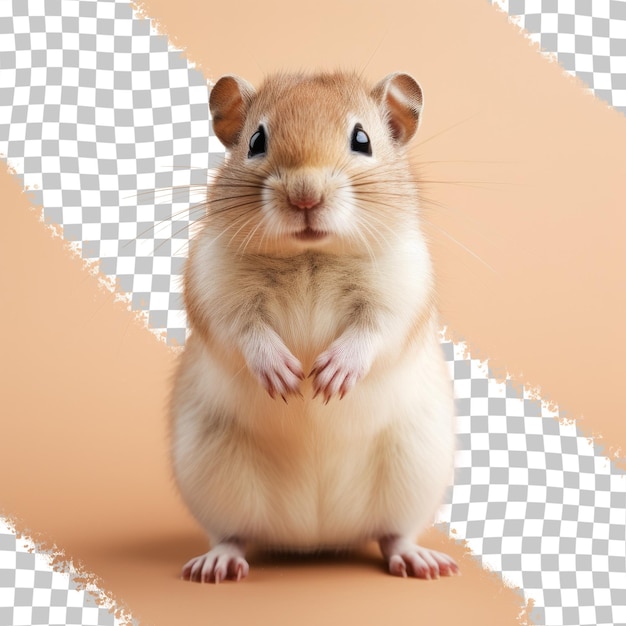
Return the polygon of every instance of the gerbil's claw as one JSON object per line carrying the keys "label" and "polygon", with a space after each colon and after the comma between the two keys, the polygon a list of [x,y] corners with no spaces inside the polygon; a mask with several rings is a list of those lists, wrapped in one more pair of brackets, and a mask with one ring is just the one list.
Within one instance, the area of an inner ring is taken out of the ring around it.
{"label": "gerbil's claw", "polygon": [[407,578],[408,576],[406,568],[406,564],[402,558],[395,555],[389,559],[389,569],[390,573],[396,576]]}
{"label": "gerbil's claw", "polygon": [[301,364],[291,353],[278,337],[262,345],[247,360],[249,370],[257,379],[273,400],[280,396],[284,399],[291,394],[297,395],[301,381],[305,378]]}
{"label": "gerbil's claw", "polygon": [[343,398],[368,371],[370,366],[372,357],[368,352],[369,348],[353,338],[349,339],[341,337],[332,344],[328,350],[317,357],[310,375],[314,377],[313,387],[319,389],[326,399],[326,403],[333,397]]}
{"label": "gerbil's claw", "polygon": [[263,376],[263,385],[269,396],[273,399],[275,398],[275,391],[273,386],[271,382],[267,376]]}
{"label": "gerbil's claw", "polygon": [[449,576],[455,574],[459,571],[458,566],[452,558],[445,554],[416,545],[409,540],[399,536],[390,536],[379,539],[379,543],[382,551],[389,564],[389,570],[391,574],[404,577],[410,576],[427,580],[437,579],[441,576]]}
{"label": "gerbil's claw", "polygon": [[236,541],[227,541],[217,545],[207,553],[194,558],[183,567],[182,578],[195,582],[219,584],[228,579],[236,581],[240,581],[248,575],[249,567],[244,555],[244,545]]}
{"label": "gerbil's claw", "polygon": [[285,404],[288,404],[287,400],[285,396],[286,395],[281,394],[281,396]]}

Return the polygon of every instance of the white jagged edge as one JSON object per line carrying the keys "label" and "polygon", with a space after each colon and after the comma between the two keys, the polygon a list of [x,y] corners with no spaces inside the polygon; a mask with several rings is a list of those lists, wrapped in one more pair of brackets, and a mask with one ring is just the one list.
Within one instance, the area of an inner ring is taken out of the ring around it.
{"label": "white jagged edge", "polygon": [[[106,275],[99,271],[99,260],[82,258],[82,246],[80,241],[72,242],[65,240],[60,225],[45,223],[42,210],[38,218],[55,238],[61,238],[72,255],[81,259],[83,267],[89,274],[97,280],[100,287],[113,294],[116,302],[122,302],[135,319],[150,330],[161,343],[166,343],[166,331],[150,327],[148,321],[149,311],[136,311],[132,309],[132,294],[120,292],[117,287],[115,277]],[[71,562],[67,562],[69,571],[64,573],[54,569],[52,565],[53,557],[59,555],[54,552],[40,551],[33,540],[17,533],[14,525],[6,518],[0,516],[0,532],[4,531],[19,536],[23,546],[16,551],[35,553],[39,565],[49,571],[60,580],[79,577],[81,573]],[[138,624],[126,610],[121,609],[111,595],[105,592],[93,583],[87,583],[82,590],[68,590],[68,594],[90,594],[97,599],[98,605],[120,615],[115,617],[115,626],[125,626]],[[558,53],[541,50],[540,33],[530,33],[524,29],[524,16],[508,16],[509,0],[490,0],[491,4],[506,14],[509,22],[518,28],[522,36],[533,44],[543,57],[552,62],[558,62]],[[508,576],[493,562],[489,555],[478,554],[476,548],[477,540],[465,539],[470,551],[481,559],[482,565],[492,571],[497,572],[505,584],[522,592],[526,602],[538,599],[523,588],[522,581]],[[540,400],[544,411],[557,419],[567,435],[581,437],[576,434],[575,421],[565,419],[559,416],[558,409],[541,399],[539,390],[524,388],[524,398]],[[450,512],[450,505],[443,505],[439,512],[435,523],[448,523],[452,537],[461,539],[454,528],[454,524],[449,522]],[[131,4],[134,18],[150,20],[150,35],[166,36],[156,28],[153,22],[139,6]],[[472,368],[477,367],[489,382],[489,386],[504,385],[488,377],[488,362],[472,359]],[[12,174],[23,171],[23,159],[17,158],[9,159],[4,155],[0,154]],[[469,358],[466,343],[454,343],[455,358]],[[23,175],[24,191],[37,190],[37,186],[29,186],[27,175]],[[185,52],[168,43],[168,51]],[[440,331],[442,341],[446,340],[446,328]],[[562,69],[565,74],[575,77],[575,72]],[[188,59],[189,67],[193,69],[197,65]],[[593,449],[593,441],[588,438],[586,443]],[[0,567],[12,567],[0,561]],[[181,349],[168,346],[173,352]],[[81,602],[77,604],[71,603],[72,606],[83,606]],[[593,94],[593,90],[587,87],[586,91]],[[606,463],[610,464],[610,460],[606,458]]]}
{"label": "white jagged edge", "polygon": [[[441,506],[434,521],[435,525],[443,525],[448,528],[449,536],[453,539],[463,542],[474,557],[478,559],[484,568],[500,577],[504,584],[522,594],[527,608],[531,602],[536,606],[543,606],[542,589],[528,590],[524,588],[521,572],[506,572],[497,561],[499,555],[483,554],[481,548],[483,538],[471,539],[464,537],[458,525],[450,521],[452,503],[447,503]],[[603,469],[608,469],[613,461],[606,456],[597,454],[594,448],[594,439],[577,433],[576,420],[566,418],[560,414],[558,406],[543,399],[540,387],[532,387],[521,385],[522,395],[518,401],[523,403],[524,399],[539,401],[541,405],[541,418],[551,417],[558,421],[560,428],[559,436],[575,437],[581,446],[585,446],[588,456],[602,459]],[[514,381],[507,372],[504,382],[500,382],[489,376],[488,360],[472,359],[465,341],[453,342],[454,359],[448,363],[455,389],[455,399],[458,384],[466,381],[454,381],[453,371],[454,362],[458,360],[471,360],[471,379],[476,379],[480,376],[488,381],[488,397],[506,397],[506,381]],[[456,456],[455,467],[471,465],[466,462],[460,463],[459,460],[464,458],[468,451],[457,451]],[[626,607],[614,607],[614,617],[626,618]],[[445,326],[440,332],[440,338],[442,342],[448,341],[448,330]],[[620,480],[626,493],[626,475],[622,475]],[[522,619],[528,609],[523,608],[517,618]],[[615,458],[621,458],[623,450],[617,449]],[[457,434],[461,430],[458,427],[454,430]],[[465,398],[467,393],[460,396]]]}
{"label": "white jagged edge", "polygon": [[[87,593],[95,599],[98,609],[103,608],[113,614],[115,626],[138,626],[139,622],[135,621],[127,610],[119,606],[118,602],[109,594],[105,592],[92,582],[81,583],[78,589],[70,589],[70,581],[83,578],[93,577],[77,568],[73,562],[64,559],[63,552],[54,546],[51,550],[43,550],[29,537],[19,533],[13,523],[8,519],[0,516],[0,533],[7,534],[12,534],[16,536],[16,550],[8,554],[27,553],[34,554],[36,562],[36,571],[46,571],[52,573],[52,583],[50,589],[58,589],[67,590],[68,598],[66,606],[62,607],[43,605],[51,610],[50,621],[61,623],[61,620],[55,620],[52,613],[56,607],[60,613],[71,607],[83,608],[85,603],[84,598]],[[4,562],[0,559],[0,568],[7,569],[15,569],[15,563]],[[63,563],[62,570],[56,563],[60,557]],[[0,606],[6,606],[5,602],[0,602]]]}
{"label": "white jagged edge", "polygon": [[[524,15],[509,15],[509,0],[488,0],[492,6],[506,15],[509,22],[516,27],[519,33],[525,39],[532,44],[534,49],[549,62],[559,64],[558,59],[558,51],[550,51],[544,50],[541,46],[541,33],[533,33],[526,30]],[[583,83],[583,81],[577,78],[575,70],[567,70],[561,66],[561,71],[566,75],[577,79],[581,84],[584,91],[596,97],[593,89]]]}
{"label": "white jagged edge", "polygon": [[[114,301],[122,303],[133,316],[135,320],[145,327],[162,343],[167,344],[167,330],[151,327],[149,323],[149,310],[132,310],[132,292],[123,292],[118,289],[115,275],[107,275],[99,271],[99,258],[83,258],[82,253],[82,241],[68,241],[63,236],[62,225],[51,223],[45,221],[43,207],[39,210],[33,207],[38,213],[39,220],[53,237],[62,239],[66,249],[70,252],[71,256],[81,260],[83,269],[96,279],[99,286],[106,291],[114,295]],[[40,191],[39,185],[31,183],[29,175],[24,173],[24,157],[9,158],[0,151],[0,159],[6,163],[9,174],[16,176],[21,174],[24,193]],[[167,38],[158,28],[155,23],[145,12],[142,7],[130,2],[134,19],[148,20],[150,25],[150,36],[155,36]],[[162,192],[168,192],[173,195],[171,190],[156,189],[161,201],[167,202],[168,196]],[[168,51],[185,54],[185,51],[170,44],[168,39]],[[188,69],[197,69],[197,64],[187,58]],[[180,346],[167,346],[174,352],[180,352]],[[210,91],[215,82],[208,80],[207,85]],[[209,170],[207,184],[209,184],[213,173]],[[188,243],[177,254],[183,253]],[[193,224],[190,224],[190,232],[193,232]],[[193,187],[189,190],[194,193]],[[45,190],[43,199],[45,203]],[[155,202],[155,207],[160,203]]]}
{"label": "white jagged edge", "polygon": [[[115,302],[121,302],[137,322],[149,329],[160,342],[166,345],[166,331],[149,327],[149,311],[136,311],[132,309],[132,294],[122,292],[118,289],[115,276],[107,276],[99,270],[99,258],[89,259],[82,257],[82,241],[72,242],[64,239],[61,225],[48,223],[44,219],[43,207],[39,209],[32,207],[38,214],[38,219],[53,237],[62,239],[64,246],[72,256],[81,260],[83,269],[96,280],[99,287],[112,294]],[[54,550],[49,551],[41,550],[32,539],[17,532],[15,525],[7,518],[0,515],[0,532],[14,534],[18,539],[17,552],[35,553],[39,569],[50,571],[54,579],[61,583],[70,579],[79,578],[84,575],[71,561],[64,561],[68,571],[60,571],[54,568],[53,563],[58,557],[63,558],[63,552]],[[75,594],[79,601],[68,602],[68,606],[83,606],[82,598],[86,592],[96,599],[98,606],[105,608],[114,614],[115,626],[123,626],[138,625],[127,610],[120,607],[117,601],[108,593],[92,582],[87,582],[81,590],[71,590],[67,584],[53,585],[53,588],[68,588],[68,596]],[[29,184],[28,175],[24,173],[24,159],[19,157],[10,159],[4,154],[0,153],[0,157],[6,164],[9,174],[15,176],[22,172],[24,193],[39,191],[38,186]],[[149,19],[150,23],[150,35],[165,37],[155,27],[153,22],[136,7],[132,5],[133,19]],[[6,563],[3,558],[0,562],[1,569],[15,569],[14,564]],[[169,52],[185,52],[168,43]],[[188,60],[189,67],[195,70],[196,64]],[[180,348],[168,346],[171,351],[178,352]],[[0,556],[6,554],[0,551]],[[213,85],[209,81],[209,88]]]}

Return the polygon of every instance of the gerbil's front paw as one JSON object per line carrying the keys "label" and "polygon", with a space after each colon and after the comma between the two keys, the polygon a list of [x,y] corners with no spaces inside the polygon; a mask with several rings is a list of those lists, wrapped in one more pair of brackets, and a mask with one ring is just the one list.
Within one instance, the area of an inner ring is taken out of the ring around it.
{"label": "gerbil's front paw", "polygon": [[182,579],[197,582],[213,582],[217,584],[224,580],[229,579],[240,581],[248,575],[249,565],[244,557],[243,548],[235,542],[225,542],[217,545],[207,553],[191,559],[182,569]]}
{"label": "gerbil's front paw", "polygon": [[340,338],[333,343],[328,350],[323,353],[317,358],[309,375],[313,377],[314,397],[322,395],[326,404],[334,396],[338,395],[341,400],[369,370],[371,365],[371,360],[364,346],[353,340],[344,340]]}
{"label": "gerbil's front paw", "polygon": [[305,377],[300,362],[289,350],[278,337],[276,337],[253,350],[247,357],[248,366],[272,399],[281,396],[285,402],[288,395],[300,395],[300,383]]}

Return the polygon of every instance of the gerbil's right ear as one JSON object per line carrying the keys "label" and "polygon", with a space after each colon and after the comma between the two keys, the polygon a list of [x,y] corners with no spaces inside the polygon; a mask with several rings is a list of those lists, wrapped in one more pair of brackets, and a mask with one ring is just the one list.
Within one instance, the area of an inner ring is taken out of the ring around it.
{"label": "gerbil's right ear", "polygon": [[420,86],[411,76],[405,73],[395,73],[387,76],[376,85],[371,92],[372,96],[382,107],[385,112],[392,137],[401,145],[405,144],[414,136],[420,123],[423,106],[423,94]]}
{"label": "gerbil's right ear", "polygon": [[228,75],[219,79],[212,89],[210,94],[209,105],[212,117],[214,133],[226,148],[231,149],[237,142],[250,104],[255,94],[254,88],[245,80],[236,76]]}

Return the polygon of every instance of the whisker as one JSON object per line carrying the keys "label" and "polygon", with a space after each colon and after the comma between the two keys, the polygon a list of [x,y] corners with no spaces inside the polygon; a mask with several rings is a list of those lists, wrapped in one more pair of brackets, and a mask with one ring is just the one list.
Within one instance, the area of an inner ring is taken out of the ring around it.
{"label": "whisker", "polygon": [[445,184],[465,186],[475,188],[486,188],[480,185],[504,185],[502,186],[517,185],[514,183],[503,181],[482,181],[460,180],[447,180],[419,179],[418,183],[422,185],[435,184]]}
{"label": "whisker", "polygon": [[[383,200],[379,198],[375,198],[369,197],[357,197],[359,204],[369,204],[375,207],[383,206],[391,209],[397,211],[400,209],[404,209],[411,208],[412,204],[407,207],[402,204],[392,204]],[[406,195],[401,197],[406,198]]]}
{"label": "whisker", "polygon": [[[264,189],[262,177],[270,174],[267,167],[257,167],[254,172],[232,164],[227,174],[220,168],[195,167],[190,164],[181,164],[171,163],[171,169],[183,169],[207,172],[207,181],[159,188],[139,190],[134,194],[124,196],[124,200],[139,200],[139,207],[149,204],[141,201],[147,197],[158,206],[163,204],[163,200],[175,202],[180,193],[192,196],[199,193],[203,195],[202,201],[191,204],[187,207],[173,211],[164,219],[157,221],[137,234],[135,238],[121,243],[122,249],[140,241],[147,242],[147,237],[153,232],[153,255],[174,239],[185,238],[185,242],[180,248],[181,252],[188,244],[190,239],[188,230],[213,218],[229,214],[237,216],[211,240],[211,245],[227,234],[233,234],[231,241],[245,228],[249,225],[258,209],[260,191]],[[185,215],[189,215],[189,221],[161,240],[156,237],[172,221]],[[224,190],[228,195],[220,195]],[[225,191],[232,190],[232,194]]]}
{"label": "whisker", "polygon": [[[404,183],[408,182],[407,178],[397,177],[396,172],[386,164],[382,164],[373,168],[350,175],[350,180],[355,182],[368,181],[371,183],[377,182],[380,184],[380,180],[389,181],[404,182]],[[387,172],[387,176],[383,175]]]}
{"label": "whisker", "polygon": [[366,189],[363,191],[358,189],[361,187],[368,187],[368,185],[364,183],[360,183],[355,185],[348,185],[344,186],[350,188],[348,187],[356,188],[358,191],[360,196],[371,195],[382,195],[386,197],[395,197],[405,199],[407,198],[407,193],[382,191],[376,191],[370,192]]}
{"label": "whisker", "polygon": [[239,233],[248,223],[254,219],[254,215],[252,215],[243,223],[231,237],[229,241],[228,246],[232,245],[233,240]]}
{"label": "whisker", "polygon": [[221,215],[224,213],[231,212],[237,209],[245,207],[254,206],[252,207],[258,206],[258,201],[249,201],[230,205],[220,208],[214,210],[209,208],[208,217],[213,217]]}
{"label": "whisker", "polygon": [[[156,246],[153,247],[153,254],[159,250],[168,242],[174,239],[180,238],[177,236],[188,230],[191,224],[188,224],[176,231],[169,237],[165,239],[160,243]],[[184,238],[189,242],[189,238],[188,236]]]}
{"label": "whisker", "polygon": [[470,249],[447,232],[446,230],[430,221],[427,220],[428,225],[433,227],[438,230],[443,234],[484,265],[493,272],[497,274],[498,272],[490,265],[479,256]]}
{"label": "whisker", "polygon": [[[158,227],[162,226],[173,217],[180,215],[206,205],[206,203],[202,203],[186,209],[185,209],[158,223],[139,234],[138,237],[124,243],[121,247],[127,247],[131,243],[137,241],[152,230],[156,231]],[[153,248],[153,254],[164,246],[169,240],[174,239],[191,227],[199,222],[208,218],[209,217],[205,214],[195,222],[191,222],[176,231],[169,237],[165,239]],[[234,208],[240,208],[251,203],[244,203],[228,207],[228,211]],[[244,216],[255,210],[253,209],[245,212]]]}
{"label": "whisker", "polygon": [[[193,183],[191,184],[174,186],[170,187],[164,187],[156,189],[150,189],[140,190],[133,194],[121,197],[124,200],[134,200],[139,199],[145,196],[155,196],[159,195],[163,196],[172,192],[189,191],[196,192],[205,191],[208,186],[206,183]],[[175,197],[173,193],[171,197]]]}
{"label": "whisker", "polygon": [[376,55],[379,51],[384,41],[388,35],[388,30],[381,34],[381,36],[376,46],[366,61],[365,65],[361,69],[358,74],[358,76],[361,80],[366,70]]}
{"label": "whisker", "polygon": [[[256,226],[245,236],[243,240],[238,247],[236,254],[241,254],[241,255],[245,254],[245,251],[249,243],[252,239],[260,226],[261,222],[260,219]],[[262,207],[258,207],[253,211],[258,214]],[[247,224],[254,216],[253,216],[245,223]]]}
{"label": "whisker", "polygon": [[422,166],[420,165],[443,164],[457,164],[480,165],[488,164],[489,165],[511,165],[519,163],[515,161],[499,161],[477,160],[454,160],[434,160],[428,161],[420,160],[413,165]]}
{"label": "whisker", "polygon": [[258,198],[258,194],[252,193],[247,194],[240,194],[229,196],[209,197],[209,203],[212,204],[229,200],[233,200],[247,198],[252,198],[250,197]]}
{"label": "whisker", "polygon": [[[395,178],[387,177],[384,178],[384,184],[411,185],[414,181],[418,186],[422,185],[435,184],[463,185],[480,188],[480,185],[495,185],[510,186],[519,184],[509,181],[502,181],[474,180],[468,179],[464,180],[458,179],[442,179],[424,178],[418,175],[414,180],[399,177]],[[350,181],[350,184],[343,185],[343,187],[358,187],[381,186],[381,181],[378,177],[374,178],[366,173],[353,176]]]}
{"label": "whisker", "polygon": [[460,126],[476,118],[480,114],[476,113],[476,114],[470,116],[459,121],[454,124],[439,131],[414,145],[410,151],[411,153],[418,148],[420,148],[427,143],[434,139],[439,137]]}
{"label": "whisker", "polygon": [[239,224],[239,220],[244,218],[248,214],[245,213],[225,228],[215,237],[207,244],[207,247],[212,246],[216,241],[230,230],[235,227]]}
{"label": "whisker", "polygon": [[141,232],[134,238],[121,245],[123,249],[132,243],[144,238],[148,233],[152,232],[157,233],[157,229],[173,219],[189,212],[190,213],[201,207],[206,207],[206,200],[205,202],[199,203],[187,208],[181,210],[174,213],[167,218],[154,223],[154,225],[149,227]]}
{"label": "whisker", "polygon": [[228,174],[219,176],[211,181],[209,181],[209,186],[214,187],[226,187],[231,183],[236,186],[242,185],[243,186],[252,187],[259,189],[263,187],[263,181],[254,177],[254,179],[246,178],[245,173],[240,172],[240,176],[231,176]]}
{"label": "whisker", "polygon": [[[369,243],[363,233],[357,228],[356,233],[361,243],[366,249],[372,263],[378,272],[378,265],[376,256]],[[360,227],[365,229],[377,242],[380,246],[380,243],[376,235],[373,235],[371,229],[365,224],[364,224],[362,219],[357,219],[360,225]]]}
{"label": "whisker", "polygon": [[198,166],[194,166],[190,164],[160,164],[159,167],[166,169],[186,169],[192,171],[198,171],[202,170],[209,171],[215,169],[215,167],[208,167],[206,166],[202,167]]}
{"label": "whisker", "polygon": [[[430,226],[432,226],[446,236],[455,243],[472,256],[474,257],[495,273],[497,273],[497,271],[485,261],[481,257],[451,235],[445,229],[422,216],[422,220]],[[380,200],[368,199],[361,200],[362,206],[367,209],[368,204],[372,206],[385,206],[389,208],[397,210],[398,206]],[[380,225],[387,226],[383,222],[370,213],[369,213],[367,218],[377,221]],[[399,234],[398,237],[400,239]]]}
{"label": "whisker", "polygon": [[181,252],[187,248],[188,248],[190,242],[187,240],[178,248],[172,252],[172,256],[174,257],[178,257],[182,256]]}
{"label": "whisker", "polygon": [[188,213],[190,223],[196,223],[202,220],[205,216],[205,211],[202,211],[202,216],[194,216],[194,213],[198,213],[202,209],[206,210],[207,204],[206,200],[202,202],[197,203],[173,213],[164,219],[157,221],[152,225],[138,233],[137,236],[122,244],[123,249],[132,243],[145,239],[147,235],[152,232],[155,237],[160,230],[164,228],[167,223]]}
{"label": "whisker", "polygon": [[244,239],[238,248],[236,254],[241,256],[245,255],[247,247],[251,242],[261,225],[260,220],[256,225]]}
{"label": "whisker", "polygon": [[402,242],[402,237],[387,224],[376,216],[370,211],[366,209],[366,215],[367,219],[375,222],[381,226],[385,227],[389,233],[393,235],[398,241]]}
{"label": "whisker", "polygon": [[437,201],[421,198],[420,208],[422,209],[422,220],[429,225],[433,223],[428,218],[428,214],[440,209],[446,210],[458,221],[463,220],[465,227],[493,247],[504,253],[504,249],[500,242],[496,241],[485,233],[484,225],[478,220],[469,216],[464,213]]}
{"label": "whisker", "polygon": [[389,242],[383,233],[378,231],[371,222],[374,221],[380,221],[362,204],[358,206],[364,210],[355,213],[355,217],[359,225],[365,230],[381,249],[389,246]]}

